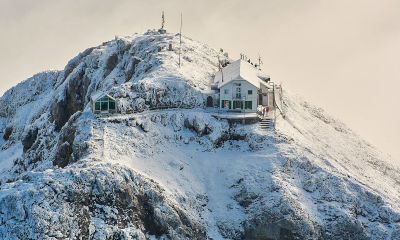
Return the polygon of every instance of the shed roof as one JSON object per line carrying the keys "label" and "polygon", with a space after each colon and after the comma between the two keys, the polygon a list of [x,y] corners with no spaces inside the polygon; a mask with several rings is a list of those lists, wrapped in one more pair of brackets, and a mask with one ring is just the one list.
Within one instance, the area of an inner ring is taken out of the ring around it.
{"label": "shed roof", "polygon": [[260,84],[263,84],[267,86],[267,83],[259,78],[257,75],[257,70],[249,63],[240,59],[238,60],[233,62],[222,69],[222,71],[217,72],[214,79],[214,82],[218,84],[218,88],[220,88],[226,84],[232,81],[237,80],[244,80],[248,82],[258,88],[260,88]]}
{"label": "shed roof", "polygon": [[94,101],[96,101],[103,97],[108,97],[113,100],[115,101],[115,98],[114,98],[108,94],[107,94],[103,92],[97,92],[91,95],[91,99]]}

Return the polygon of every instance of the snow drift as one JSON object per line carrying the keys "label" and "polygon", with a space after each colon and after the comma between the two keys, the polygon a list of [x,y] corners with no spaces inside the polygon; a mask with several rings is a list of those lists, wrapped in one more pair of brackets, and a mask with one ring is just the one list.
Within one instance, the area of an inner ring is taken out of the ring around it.
{"label": "snow drift", "polygon": [[[217,69],[217,50],[183,36],[182,51],[182,67],[177,66],[179,35],[149,31],[144,34],[118,38],[86,50],[70,61],[63,71],[44,72],[36,75],[6,92],[0,99],[0,239],[63,239],[67,238],[100,239],[400,239],[400,167],[391,163],[389,158],[361,139],[344,125],[323,111],[287,91],[282,92],[285,117],[278,116],[275,131],[264,131],[257,124],[249,125],[232,124],[212,117],[204,105],[209,86]],[[94,116],[90,108],[90,96],[100,91],[108,93],[120,100],[121,114],[106,116]]]}

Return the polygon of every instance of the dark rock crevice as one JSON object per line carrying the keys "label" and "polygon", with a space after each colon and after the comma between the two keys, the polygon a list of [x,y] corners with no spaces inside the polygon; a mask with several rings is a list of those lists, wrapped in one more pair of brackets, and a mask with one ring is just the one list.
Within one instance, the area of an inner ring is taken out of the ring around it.
{"label": "dark rock crevice", "polygon": [[104,74],[103,78],[106,78],[113,70],[118,64],[118,54],[116,53],[112,55],[107,59],[104,71]]}
{"label": "dark rock crevice", "polygon": [[244,134],[239,134],[230,132],[226,132],[220,136],[214,143],[215,147],[220,148],[218,147],[222,147],[223,144],[228,141],[237,141],[241,140],[242,141],[246,139],[246,135]]}
{"label": "dark rock crevice", "polygon": [[81,53],[75,58],[68,62],[68,63],[64,69],[63,79],[62,82],[64,82],[73,71],[79,64],[82,60],[83,59],[91,53],[94,49],[94,47],[86,49],[84,52]]}
{"label": "dark rock crevice", "polygon": [[127,82],[132,78],[135,73],[137,65],[142,61],[141,59],[137,57],[133,57],[128,66],[126,70],[125,71],[125,82]]}
{"label": "dark rock crevice", "polygon": [[5,131],[4,132],[3,139],[5,140],[9,140],[10,137],[13,131],[13,127],[6,127]]}
{"label": "dark rock crevice", "polygon": [[91,81],[85,74],[85,67],[86,67],[83,63],[79,70],[73,73],[75,75],[71,75],[70,79],[65,89],[63,97],[57,102],[53,103],[50,109],[52,118],[55,123],[55,130],[59,131],[69,119],[72,115],[78,111],[82,111],[84,107],[88,100],[86,99],[87,91]]}
{"label": "dark rock crevice", "polygon": [[76,120],[81,114],[81,112],[79,112],[74,115],[71,118],[67,124],[62,128],[58,141],[56,151],[56,153],[53,161],[53,165],[63,168],[70,164],[71,163],[75,162],[79,159],[75,155],[79,154],[78,153],[74,153],[74,142],[76,135],[77,129],[75,125],[74,124]]}
{"label": "dark rock crevice", "polygon": [[152,205],[150,196],[145,194],[143,195],[138,198],[140,206],[141,205],[139,217],[143,223],[144,226],[148,233],[159,237],[164,234],[168,234],[168,228],[160,223],[155,214],[154,206]]}
{"label": "dark rock crevice", "polygon": [[35,142],[37,138],[38,134],[38,129],[36,128],[32,129],[30,129],[26,135],[24,137],[22,141],[23,149],[24,153],[25,152],[30,149]]}
{"label": "dark rock crevice", "polygon": [[257,239],[270,240],[279,239],[283,240],[304,239],[309,239],[312,233],[307,225],[301,222],[297,222],[293,219],[286,219],[281,217],[283,216],[279,213],[273,213],[268,211],[264,211],[262,215],[249,220],[244,223],[244,231],[240,239],[250,240]]}

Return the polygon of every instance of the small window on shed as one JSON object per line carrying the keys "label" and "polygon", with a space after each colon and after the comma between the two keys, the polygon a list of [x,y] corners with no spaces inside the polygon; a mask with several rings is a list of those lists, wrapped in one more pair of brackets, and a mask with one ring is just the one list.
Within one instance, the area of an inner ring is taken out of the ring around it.
{"label": "small window on shed", "polygon": [[248,95],[252,95],[253,93],[253,91],[252,90],[248,90]]}
{"label": "small window on shed", "polygon": [[114,101],[110,99],[109,105],[109,109],[111,110],[115,110],[115,101]]}
{"label": "small window on shed", "polygon": [[229,90],[228,89],[224,89],[224,94],[228,94],[229,92]]}
{"label": "small window on shed", "polygon": [[101,111],[108,111],[108,102],[101,102]]}
{"label": "small window on shed", "polygon": [[95,111],[100,111],[101,110],[100,107],[100,102],[95,102]]}

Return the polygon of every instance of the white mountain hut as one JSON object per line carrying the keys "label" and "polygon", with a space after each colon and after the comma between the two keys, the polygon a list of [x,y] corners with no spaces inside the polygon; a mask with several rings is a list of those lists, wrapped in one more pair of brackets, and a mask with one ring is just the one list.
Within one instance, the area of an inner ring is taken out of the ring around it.
{"label": "white mountain hut", "polygon": [[273,84],[269,82],[269,78],[261,79],[257,74],[257,69],[249,63],[241,59],[236,61],[235,61],[225,67],[220,71],[216,73],[214,80],[214,86],[211,87],[219,90],[219,106],[221,109],[225,109],[229,111],[233,111],[251,113],[257,112],[258,106],[268,106],[272,107],[274,105],[273,100]]}

